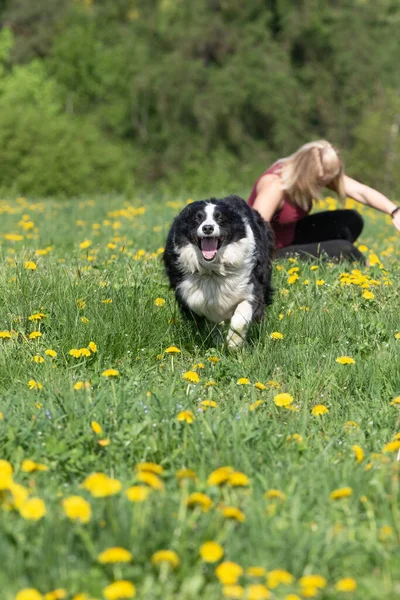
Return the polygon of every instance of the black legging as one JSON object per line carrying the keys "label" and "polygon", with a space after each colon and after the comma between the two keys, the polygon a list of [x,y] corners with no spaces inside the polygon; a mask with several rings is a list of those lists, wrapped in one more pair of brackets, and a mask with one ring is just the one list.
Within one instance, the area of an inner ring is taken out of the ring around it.
{"label": "black legging", "polygon": [[336,260],[345,259],[365,263],[365,256],[352,244],[360,235],[363,228],[363,218],[356,210],[336,210],[334,211],[326,211],[310,215],[297,222],[294,239],[292,245],[277,250],[275,258],[286,258],[297,254],[302,259],[325,256]]}

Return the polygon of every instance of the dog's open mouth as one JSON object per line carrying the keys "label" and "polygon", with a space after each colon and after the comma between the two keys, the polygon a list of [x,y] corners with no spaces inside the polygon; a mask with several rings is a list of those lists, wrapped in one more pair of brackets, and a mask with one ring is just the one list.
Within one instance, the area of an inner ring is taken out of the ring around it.
{"label": "dog's open mouth", "polygon": [[219,237],[205,237],[203,238],[199,238],[198,243],[199,241],[199,246],[205,260],[208,261],[212,261],[215,257],[222,244],[223,238]]}

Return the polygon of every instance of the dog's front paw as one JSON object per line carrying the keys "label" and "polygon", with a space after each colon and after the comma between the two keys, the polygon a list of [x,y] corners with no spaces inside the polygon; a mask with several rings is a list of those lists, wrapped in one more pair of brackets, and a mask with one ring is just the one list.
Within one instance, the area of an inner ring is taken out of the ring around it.
{"label": "dog's front paw", "polygon": [[230,350],[236,350],[240,348],[243,344],[244,342],[244,338],[234,331],[230,329],[226,339],[227,345]]}

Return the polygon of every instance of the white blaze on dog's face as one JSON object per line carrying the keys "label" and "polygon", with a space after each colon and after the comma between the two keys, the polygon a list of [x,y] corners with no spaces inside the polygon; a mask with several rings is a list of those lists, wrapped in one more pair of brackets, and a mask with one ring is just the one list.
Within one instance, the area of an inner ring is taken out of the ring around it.
{"label": "white blaze on dog's face", "polygon": [[204,211],[205,217],[197,229],[197,237],[199,241],[199,246],[205,260],[210,261],[214,260],[217,254],[218,250],[222,243],[223,239],[221,235],[220,227],[215,218],[220,218],[220,213],[215,204],[207,203]]}

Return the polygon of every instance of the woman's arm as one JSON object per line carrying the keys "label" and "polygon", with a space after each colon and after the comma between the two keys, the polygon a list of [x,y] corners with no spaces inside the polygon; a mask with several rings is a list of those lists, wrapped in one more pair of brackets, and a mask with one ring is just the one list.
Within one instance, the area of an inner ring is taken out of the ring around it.
{"label": "woman's arm", "polygon": [[[361,203],[372,207],[380,211],[390,215],[397,207],[394,203],[381,193],[376,190],[357,181],[345,175],[344,182],[345,194],[348,196]],[[393,224],[400,233],[400,211],[398,211],[393,219]]]}
{"label": "woman's arm", "polygon": [[269,222],[279,207],[283,197],[283,193],[281,181],[279,177],[274,175],[267,175],[259,181],[257,188],[257,195],[254,203],[253,208],[259,212],[264,219]]}

